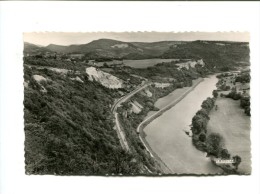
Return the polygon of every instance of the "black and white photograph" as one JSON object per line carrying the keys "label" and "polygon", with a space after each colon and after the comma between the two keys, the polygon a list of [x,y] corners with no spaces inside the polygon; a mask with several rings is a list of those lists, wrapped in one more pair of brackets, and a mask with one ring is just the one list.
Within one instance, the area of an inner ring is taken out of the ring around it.
{"label": "black and white photograph", "polygon": [[120,175],[124,176],[147,175],[157,176],[162,175],[224,175],[229,174],[246,175],[251,174],[250,131],[250,82],[249,33],[245,32],[206,33],[200,32],[179,33],[167,32],[131,32],[115,33],[111,32],[83,33],[63,33],[24,33],[24,121],[25,143],[25,174],[82,175]]}
{"label": "black and white photograph", "polygon": [[170,193],[189,193],[212,194],[228,193],[245,194],[258,194],[260,178],[260,118],[260,86],[260,2],[182,1],[2,1],[0,5],[0,194],[80,194],[93,193],[97,194]]}

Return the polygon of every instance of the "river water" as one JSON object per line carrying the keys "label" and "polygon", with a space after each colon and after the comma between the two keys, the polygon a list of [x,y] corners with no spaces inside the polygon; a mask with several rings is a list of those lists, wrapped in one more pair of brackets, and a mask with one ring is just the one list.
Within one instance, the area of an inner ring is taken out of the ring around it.
{"label": "river water", "polygon": [[[153,121],[144,128],[144,131],[147,136],[145,138],[148,143],[153,150],[174,173],[187,174],[214,174],[223,172],[210,161],[210,159],[206,157],[206,153],[197,150],[192,144],[191,136],[190,138],[184,131],[189,130],[192,118],[195,114],[201,107],[202,102],[208,97],[212,97],[212,92],[216,87],[217,79],[215,75],[207,77],[200,84],[178,103],[173,107],[162,115]],[[162,98],[160,101],[164,100]]]}

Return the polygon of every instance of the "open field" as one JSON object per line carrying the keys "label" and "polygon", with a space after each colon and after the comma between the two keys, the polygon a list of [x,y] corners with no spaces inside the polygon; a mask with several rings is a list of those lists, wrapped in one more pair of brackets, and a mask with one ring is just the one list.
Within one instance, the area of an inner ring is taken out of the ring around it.
{"label": "open field", "polygon": [[225,146],[229,151],[233,155],[239,155],[242,159],[242,161],[238,168],[238,172],[247,174],[251,174],[251,165],[250,142],[250,117],[246,116],[243,109],[240,106],[240,100],[236,101],[228,98],[224,98],[218,97],[216,103],[219,107],[218,110],[213,109],[210,114],[210,120],[208,124],[208,133],[214,132],[218,133],[222,135],[225,141]]}
{"label": "open field", "polygon": [[135,68],[145,68],[156,65],[156,64],[164,62],[169,62],[179,60],[177,59],[158,59],[154,58],[156,59],[152,59],[136,60],[123,60],[123,63],[127,66],[129,66]]}
{"label": "open field", "polygon": [[[179,98],[189,90],[190,90],[190,87],[182,87],[184,88],[180,88],[176,89],[172,92],[166,96],[158,99],[155,103],[154,106],[160,109],[164,108],[166,106],[172,102],[178,99]],[[157,111],[149,111],[146,117],[145,118],[145,119],[149,117],[155,113]],[[200,79],[193,80],[193,86],[200,82],[202,78],[198,78]]]}
{"label": "open field", "polygon": [[[174,101],[184,94],[186,92],[189,90],[190,90],[191,87],[182,87],[184,88],[179,88],[175,90],[168,95],[164,97],[157,100],[155,104],[155,108],[156,107],[160,109],[164,107],[173,101]],[[199,83],[200,81],[201,83],[202,78],[197,78],[199,79],[193,80],[193,84],[192,84],[193,86]]]}
{"label": "open field", "polygon": [[235,81],[234,77],[230,76],[232,77],[226,77],[222,79],[226,81],[226,85],[229,86],[231,87],[229,88],[235,87],[236,87],[236,88],[238,92],[242,92],[243,89],[246,89],[246,93],[250,94],[248,93],[250,93],[249,87],[250,89],[250,83],[246,83],[236,82]]}
{"label": "open field", "polygon": [[150,59],[134,60],[130,60],[116,61],[102,62],[98,62],[97,61],[96,66],[103,66],[104,62],[105,63],[109,65],[118,64],[120,65],[122,63],[126,66],[128,66],[134,68],[145,68],[156,65],[156,64],[164,62],[169,62],[179,60],[177,59],[163,59],[153,58],[155,59]]}

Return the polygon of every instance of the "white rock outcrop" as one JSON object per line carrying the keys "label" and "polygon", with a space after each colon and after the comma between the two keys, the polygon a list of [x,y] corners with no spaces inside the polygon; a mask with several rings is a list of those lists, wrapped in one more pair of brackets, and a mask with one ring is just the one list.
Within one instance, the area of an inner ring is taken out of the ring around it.
{"label": "white rock outcrop", "polygon": [[152,97],[152,94],[149,89],[145,88],[145,90],[144,91],[147,97]]}
{"label": "white rock outcrop", "polygon": [[176,67],[177,65],[179,70],[184,67],[184,68],[189,69],[190,68],[194,68],[197,64],[202,66],[202,68],[205,64],[203,60],[201,58],[200,60],[194,61],[189,61],[181,63],[177,63],[176,65]]}
{"label": "white rock outcrop", "polygon": [[137,101],[132,101],[134,102],[131,102],[132,107],[132,111],[136,114],[140,113],[142,111],[143,107],[143,106],[138,103]]}
{"label": "white rock outcrop", "polygon": [[108,88],[116,89],[118,88],[122,88],[123,86],[123,82],[118,78],[108,73],[102,71],[94,67],[88,67],[87,69],[86,67],[86,72],[89,76],[89,80],[92,81],[94,80],[98,82],[104,86]]}
{"label": "white rock outcrop", "polygon": [[34,75],[32,76],[35,81],[36,79],[36,81],[39,85],[41,87],[40,91],[43,93],[47,93],[47,91],[45,87],[40,83],[45,82],[49,79],[47,79],[44,77],[40,75]]}
{"label": "white rock outcrop", "polygon": [[171,86],[170,85],[170,83],[160,83],[156,82],[154,83],[156,88],[163,88]]}
{"label": "white rock outcrop", "polygon": [[76,78],[71,78],[69,79],[77,81],[83,83],[85,82],[80,78],[80,77],[76,76]]}
{"label": "white rock outcrop", "polygon": [[40,75],[33,75],[34,80],[35,80],[39,83],[45,81],[46,81],[48,80],[44,77]]}
{"label": "white rock outcrop", "polygon": [[128,46],[128,44],[123,43],[121,44],[116,44],[110,47],[115,48],[127,48]]}
{"label": "white rock outcrop", "polygon": [[29,82],[30,81],[26,82],[28,81],[24,81],[23,84],[25,88],[28,88]]}

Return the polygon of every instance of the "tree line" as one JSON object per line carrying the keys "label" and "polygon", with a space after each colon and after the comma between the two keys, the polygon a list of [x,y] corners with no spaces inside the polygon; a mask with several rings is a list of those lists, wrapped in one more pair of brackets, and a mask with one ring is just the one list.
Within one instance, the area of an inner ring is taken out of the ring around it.
{"label": "tree line", "polygon": [[220,134],[216,133],[212,133],[208,134],[207,131],[207,126],[208,122],[211,118],[208,116],[210,112],[214,107],[217,95],[216,91],[213,91],[213,98],[208,98],[204,100],[201,106],[201,108],[195,115],[192,119],[192,125],[191,129],[192,133],[192,141],[194,146],[198,149],[207,153],[207,155],[211,157],[213,162],[215,158],[220,159],[233,159],[234,161],[231,166],[227,164],[225,165],[221,165],[217,164],[215,165],[221,166],[221,167],[225,172],[232,173],[236,173],[236,171],[241,161],[241,157],[237,155],[233,157],[225,147],[224,140],[222,136]]}

